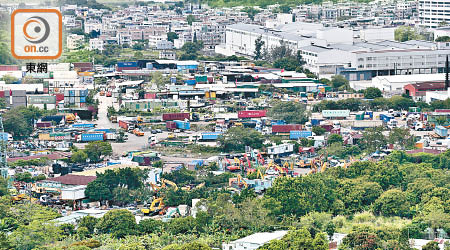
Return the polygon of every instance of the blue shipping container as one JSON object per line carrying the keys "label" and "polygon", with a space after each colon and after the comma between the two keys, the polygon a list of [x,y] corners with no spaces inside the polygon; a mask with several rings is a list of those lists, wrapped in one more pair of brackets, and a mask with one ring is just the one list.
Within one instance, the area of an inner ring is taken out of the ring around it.
{"label": "blue shipping container", "polygon": [[102,133],[97,133],[93,134],[82,134],[81,137],[81,141],[85,142],[94,141],[103,141],[104,139],[104,134]]}
{"label": "blue shipping container", "polygon": [[316,126],[320,125],[320,121],[321,123],[322,119],[311,119],[311,124],[312,126]]}
{"label": "blue shipping container", "polygon": [[195,85],[196,83],[196,81],[194,80],[185,80],[185,82],[184,80],[185,84],[190,85]]}
{"label": "blue shipping container", "polygon": [[290,139],[293,139],[306,138],[310,136],[312,136],[312,132],[310,131],[290,131]]}
{"label": "blue shipping container", "polygon": [[69,95],[70,97],[74,97],[75,95],[75,90],[69,90]]}
{"label": "blue shipping container", "polygon": [[119,62],[118,61],[117,66],[121,68],[126,67],[135,67],[139,66],[137,64],[137,62]]}
{"label": "blue shipping container", "polygon": [[86,97],[85,96],[81,96],[80,99],[80,103],[85,103],[86,101]]}
{"label": "blue shipping container", "polygon": [[80,95],[81,97],[85,97],[88,96],[89,90],[87,89],[83,90],[80,90]]}
{"label": "blue shipping container", "polygon": [[2,132],[0,132],[0,141],[8,141],[8,133]]}
{"label": "blue shipping container", "polygon": [[209,133],[202,133],[201,135],[201,139],[204,140],[217,140],[218,138],[222,133],[220,132],[211,132]]}
{"label": "blue shipping container", "polygon": [[73,124],[72,127],[75,128],[94,128],[95,126],[95,124]]}
{"label": "blue shipping container", "polygon": [[274,125],[285,125],[286,123],[286,121],[282,120],[275,120],[271,122],[272,127]]}
{"label": "blue shipping container", "polygon": [[190,124],[189,122],[179,121],[174,121],[176,125],[176,128],[185,130],[189,130],[190,128]]}

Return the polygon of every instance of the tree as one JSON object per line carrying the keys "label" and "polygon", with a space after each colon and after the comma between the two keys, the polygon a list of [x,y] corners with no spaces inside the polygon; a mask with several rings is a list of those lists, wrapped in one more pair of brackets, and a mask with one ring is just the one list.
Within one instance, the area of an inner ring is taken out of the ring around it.
{"label": "tree", "polygon": [[203,47],[203,43],[200,41],[196,41],[198,42],[187,42],[183,45],[181,49],[183,52],[182,56],[179,58],[182,60],[195,60],[198,56],[199,52]]}
{"label": "tree", "polygon": [[192,26],[192,23],[196,21],[195,17],[194,16],[190,14],[190,15],[187,16],[186,20],[189,25]]}
{"label": "tree", "polygon": [[312,128],[312,132],[319,136],[324,134],[328,131],[326,129],[318,126],[313,126]]}
{"label": "tree", "polygon": [[164,227],[164,223],[160,220],[148,219],[143,219],[145,220],[141,220],[138,225],[138,229],[141,233],[145,234],[149,234],[162,231]]}
{"label": "tree", "polygon": [[178,39],[178,34],[174,32],[168,32],[167,35],[167,40],[171,42],[174,42],[175,39]]}
{"label": "tree", "polygon": [[344,238],[342,244],[346,246],[350,247],[350,249],[359,250],[377,250],[380,245],[380,241],[377,235],[373,233],[356,231],[353,231]]}
{"label": "tree", "polygon": [[395,30],[394,36],[396,41],[403,42],[411,40],[424,40],[424,36],[418,33],[413,27],[405,26],[401,26]]}
{"label": "tree", "polygon": [[0,79],[3,81],[5,81],[5,84],[12,84],[18,81],[19,79],[13,76],[7,75],[4,76]]}
{"label": "tree", "polygon": [[289,71],[294,71],[300,66],[296,58],[292,57],[284,57],[286,58],[281,58],[276,60],[273,64],[273,67],[283,69]]}
{"label": "tree", "polygon": [[332,76],[331,85],[333,88],[338,89],[341,87],[349,84],[349,82],[344,76],[340,75],[334,75],[336,76]]}
{"label": "tree", "polygon": [[245,7],[242,11],[247,13],[249,18],[253,21],[254,20],[254,16],[260,12],[260,11],[252,7]]}
{"label": "tree", "polygon": [[290,102],[277,102],[273,107],[269,109],[268,114],[268,116],[274,119],[280,120],[284,120],[288,123],[298,123],[302,124],[308,121],[309,117],[308,118],[309,114],[306,110],[306,106],[300,103]]}
{"label": "tree", "polygon": [[432,241],[430,241],[422,247],[422,250],[440,250],[440,248],[438,242]]}
{"label": "tree", "polygon": [[410,133],[410,130],[406,128],[394,128],[390,131],[388,139],[389,143],[395,144],[398,148],[402,149],[414,147],[415,143],[414,138]]}
{"label": "tree", "polygon": [[18,112],[17,108],[15,108],[11,110],[6,112],[3,116],[3,124],[5,132],[12,134],[15,139],[19,139],[28,137],[31,133],[32,132],[32,128],[25,119],[25,117],[19,112]]}
{"label": "tree", "polygon": [[377,88],[373,87],[369,87],[364,90],[364,97],[367,99],[374,99],[380,97],[382,97],[382,91]]}
{"label": "tree", "polygon": [[62,230],[56,226],[51,223],[39,221],[33,221],[27,225],[22,225],[10,235],[9,240],[10,238],[15,248],[23,250],[28,249],[34,249],[38,247],[54,243],[60,239],[62,235]]}
{"label": "tree", "polygon": [[242,152],[245,150],[245,146],[248,146],[254,149],[260,149],[263,145],[263,138],[261,134],[253,129],[247,128],[233,127],[228,130],[224,135],[219,137],[219,142],[222,149],[226,152]]}
{"label": "tree", "polygon": [[265,43],[266,42],[262,41],[262,36],[259,36],[255,41],[255,45],[254,60],[258,60],[262,59],[262,52],[261,50]]}
{"label": "tree", "polygon": [[359,143],[362,147],[365,150],[370,153],[372,153],[378,150],[379,150],[386,145],[386,141],[387,142],[385,137],[382,133],[383,129],[380,127],[376,127],[378,128],[369,128],[364,131],[361,139]]}
{"label": "tree", "polygon": [[78,223],[78,227],[83,227],[87,229],[90,234],[94,233],[94,231],[95,227],[98,222],[98,219],[92,216],[84,216],[86,217],[82,217]]}
{"label": "tree", "polygon": [[72,153],[71,157],[71,161],[75,163],[85,163],[88,157],[88,153],[87,155],[84,150],[79,150],[73,153]]}
{"label": "tree", "polygon": [[437,42],[450,42],[450,37],[448,36],[441,36],[437,38],[434,40]]}
{"label": "tree", "polygon": [[84,150],[87,154],[91,162],[100,162],[104,156],[108,156],[112,154],[112,148],[110,143],[108,142],[97,141],[95,142],[90,142],[85,146],[85,150]]}
{"label": "tree", "polygon": [[8,190],[7,180],[4,178],[0,176],[0,197],[3,196],[7,195],[9,193]]}
{"label": "tree", "polygon": [[111,200],[113,199],[113,195],[111,191],[108,186],[100,181],[95,180],[89,183],[88,183],[87,187],[85,191],[86,196],[88,197],[92,200],[97,201]]}
{"label": "tree", "polygon": [[343,139],[341,135],[337,134],[332,134],[328,136],[327,143],[329,144],[338,143],[342,143],[343,141]]}
{"label": "tree", "polygon": [[409,202],[406,193],[401,191],[397,189],[392,189],[383,193],[375,202],[374,207],[374,211],[384,216],[405,216],[409,215]]}
{"label": "tree", "polygon": [[129,235],[137,234],[137,226],[136,221],[134,215],[130,211],[123,209],[118,209],[114,210],[110,210],[99,220],[96,228],[98,229],[100,233],[111,233],[114,237],[119,238]]}

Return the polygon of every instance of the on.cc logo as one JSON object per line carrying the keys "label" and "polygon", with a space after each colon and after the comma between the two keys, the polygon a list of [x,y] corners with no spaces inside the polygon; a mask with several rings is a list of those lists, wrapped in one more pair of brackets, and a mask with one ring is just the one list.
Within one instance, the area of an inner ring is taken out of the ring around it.
{"label": "on.cc logo", "polygon": [[11,50],[13,56],[18,59],[55,59],[59,58],[62,52],[62,15],[57,9],[16,9],[11,16],[11,42],[12,40]]}

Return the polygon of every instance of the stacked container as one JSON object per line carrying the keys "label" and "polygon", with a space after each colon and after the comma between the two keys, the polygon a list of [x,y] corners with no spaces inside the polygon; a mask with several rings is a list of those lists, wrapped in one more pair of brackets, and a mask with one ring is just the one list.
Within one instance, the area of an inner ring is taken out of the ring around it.
{"label": "stacked container", "polygon": [[65,106],[69,106],[84,107],[86,102],[86,98],[88,95],[88,89],[72,88],[74,89],[65,89],[64,94],[64,100]]}

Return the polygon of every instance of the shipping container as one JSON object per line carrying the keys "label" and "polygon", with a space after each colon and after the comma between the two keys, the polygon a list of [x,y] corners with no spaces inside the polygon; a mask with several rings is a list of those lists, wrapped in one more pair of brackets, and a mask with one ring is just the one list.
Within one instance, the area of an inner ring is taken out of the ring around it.
{"label": "shipping container", "polygon": [[275,120],[271,121],[271,123],[272,127],[274,125],[285,125],[286,123],[286,121],[282,120]]}
{"label": "shipping container", "polygon": [[195,79],[188,79],[190,80],[186,80],[184,81],[186,85],[195,85],[196,83]]}
{"label": "shipping container", "polygon": [[238,118],[257,118],[266,117],[267,110],[247,110],[245,111],[239,111],[238,114]]}
{"label": "shipping container", "polygon": [[310,131],[290,131],[290,139],[295,140],[296,140],[300,138],[306,138],[310,136],[312,136],[312,132]]}
{"label": "shipping container", "polygon": [[71,104],[75,104],[75,98],[76,97],[72,96],[68,98],[68,103]]}
{"label": "shipping container", "polygon": [[40,139],[38,140],[45,141],[49,141],[50,139],[50,134],[48,133],[40,133],[38,137]]}
{"label": "shipping container", "polygon": [[181,121],[175,120],[177,121],[174,121],[176,125],[177,130],[178,129],[185,130],[189,130],[190,128],[190,122]]}
{"label": "shipping container", "polygon": [[181,120],[190,119],[190,114],[188,113],[167,113],[162,115],[162,119],[165,121],[176,120]]}
{"label": "shipping container", "polygon": [[448,129],[442,126],[437,126],[434,131],[435,131],[435,133],[441,137],[445,137],[448,136]]}
{"label": "shipping container", "polygon": [[75,90],[69,90],[68,92],[70,97],[74,97],[75,95]]}
{"label": "shipping container", "polygon": [[119,120],[118,124],[119,122],[119,127],[124,128],[122,129],[128,130],[128,122],[127,121]]}
{"label": "shipping container", "polygon": [[0,98],[4,98],[5,96],[5,91],[0,91]]}
{"label": "shipping container", "polygon": [[207,83],[208,80],[206,75],[196,75],[195,78],[196,83]]}
{"label": "shipping container", "polygon": [[350,110],[322,110],[322,116],[325,118],[345,118],[349,116],[350,114]]}
{"label": "shipping container", "polygon": [[36,128],[48,128],[52,126],[52,122],[37,122],[36,124]]}
{"label": "shipping container", "polygon": [[104,141],[106,138],[104,133],[89,133],[87,134],[81,134],[81,142],[101,141]]}
{"label": "shipping container", "polygon": [[323,124],[321,125],[320,126],[320,127],[325,129],[327,132],[331,132],[333,128],[333,125],[329,124]]}
{"label": "shipping container", "polygon": [[284,125],[273,125],[272,128],[272,133],[290,133],[290,131],[297,131],[302,130],[302,125],[300,124],[288,124]]}
{"label": "shipping container", "polygon": [[282,144],[280,145],[279,145],[268,147],[268,149],[267,151],[269,155],[285,155],[293,153],[294,144]]}
{"label": "shipping container", "polygon": [[176,123],[173,121],[167,121],[166,124],[166,128],[169,130],[173,130],[177,128]]}
{"label": "shipping container", "polygon": [[85,124],[80,123],[78,124],[72,124],[71,127],[74,128],[93,128],[97,125],[93,124]]}
{"label": "shipping container", "polygon": [[28,104],[55,104],[57,100],[56,97],[57,96],[39,96],[32,95],[28,96]]}
{"label": "shipping container", "polygon": [[10,137],[11,138],[12,137],[9,133],[1,132],[0,133],[0,141],[8,141]]}
{"label": "shipping container", "polygon": [[322,119],[311,119],[311,124],[312,126],[316,126],[320,125],[320,122],[324,120]]}
{"label": "shipping container", "polygon": [[41,117],[41,121],[53,121],[58,124],[63,120],[65,119],[65,116],[63,115],[52,115],[50,116],[46,116],[42,118]]}
{"label": "shipping container", "polygon": [[121,68],[130,67],[138,67],[137,62],[118,62],[117,65],[117,67]]}
{"label": "shipping container", "polygon": [[201,140],[217,140],[219,136],[223,135],[222,134],[221,132],[206,132],[201,134]]}
{"label": "shipping container", "polygon": [[20,67],[21,66],[15,65],[0,65],[0,71],[17,71],[21,70]]}
{"label": "shipping container", "polygon": [[64,100],[64,94],[62,93],[57,93],[55,94],[56,102],[58,102]]}
{"label": "shipping container", "polygon": [[86,101],[86,97],[82,96],[81,95],[79,102],[81,103],[85,103]]}
{"label": "shipping container", "polygon": [[381,120],[385,123],[389,122],[390,120],[395,119],[392,115],[380,114],[380,120]]}

